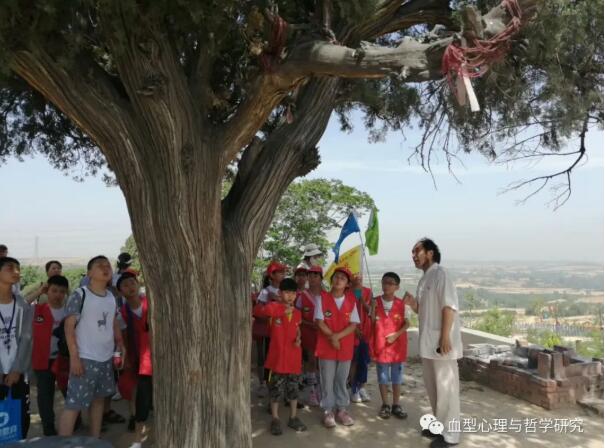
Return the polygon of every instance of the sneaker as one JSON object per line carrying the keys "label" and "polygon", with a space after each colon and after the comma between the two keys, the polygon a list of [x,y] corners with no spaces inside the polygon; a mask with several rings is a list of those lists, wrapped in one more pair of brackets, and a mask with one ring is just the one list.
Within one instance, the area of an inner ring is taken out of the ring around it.
{"label": "sneaker", "polygon": [[354,392],[356,393],[351,392],[350,397],[350,401],[354,403],[361,403],[362,401],[362,399],[359,392]]}
{"label": "sneaker", "polygon": [[310,389],[308,397],[308,402],[307,402],[309,406],[316,407],[320,405],[320,399],[318,391],[316,386],[311,386]]}
{"label": "sneaker", "polygon": [[135,442],[131,444],[129,448],[142,448],[142,443],[138,442]]}
{"label": "sneaker", "polygon": [[289,419],[287,426],[293,429],[297,432],[302,432],[307,430],[306,426],[298,417],[294,417]]}
{"label": "sneaker", "polygon": [[327,428],[332,428],[336,426],[335,418],[333,412],[329,412],[325,411],[322,420],[323,425]]}
{"label": "sneaker", "polygon": [[348,414],[346,410],[342,409],[337,411],[336,416],[336,421],[344,426],[351,426],[355,423],[354,422],[353,418]]}
{"label": "sneaker", "polygon": [[276,436],[282,434],[281,423],[279,419],[278,419],[273,418],[271,422],[270,429],[271,434]]}
{"label": "sneaker", "polygon": [[366,392],[365,388],[360,388],[359,392],[359,396],[360,396],[362,402],[367,402],[371,401],[371,397],[367,391]]}
{"label": "sneaker", "polygon": [[266,383],[262,382],[258,387],[256,391],[257,395],[259,398],[263,398],[267,397],[269,392]]}

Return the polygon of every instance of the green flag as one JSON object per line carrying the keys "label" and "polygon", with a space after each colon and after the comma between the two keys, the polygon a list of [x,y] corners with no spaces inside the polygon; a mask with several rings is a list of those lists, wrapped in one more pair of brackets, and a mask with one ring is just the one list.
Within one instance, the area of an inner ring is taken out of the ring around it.
{"label": "green flag", "polygon": [[379,237],[379,227],[377,214],[378,208],[374,207],[369,218],[368,227],[365,233],[365,244],[368,249],[370,255],[375,255],[378,253]]}

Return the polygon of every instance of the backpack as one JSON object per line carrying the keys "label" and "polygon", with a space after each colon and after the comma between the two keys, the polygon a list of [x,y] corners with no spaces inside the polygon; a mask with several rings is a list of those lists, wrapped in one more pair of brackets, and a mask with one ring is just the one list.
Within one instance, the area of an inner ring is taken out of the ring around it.
{"label": "backpack", "polygon": [[[69,357],[69,350],[66,339],[64,325],[65,319],[63,319],[57,328],[53,330],[53,334],[58,340],[58,350],[60,355],[64,357]],[[85,289],[81,287],[82,297],[82,301],[80,307],[80,316],[83,309],[85,297],[86,297]],[[74,328],[78,326],[79,320],[77,320]]]}

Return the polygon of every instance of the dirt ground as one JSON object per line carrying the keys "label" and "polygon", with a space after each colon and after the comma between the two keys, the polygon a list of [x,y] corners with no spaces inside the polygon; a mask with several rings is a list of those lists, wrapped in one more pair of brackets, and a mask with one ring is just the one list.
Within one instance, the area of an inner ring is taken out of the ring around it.
{"label": "dirt ground", "polygon": [[[347,428],[340,426],[330,430],[323,428],[320,423],[321,412],[316,408],[306,408],[300,411],[300,417],[308,427],[308,432],[296,433],[285,426],[287,411],[282,407],[281,414],[284,424],[284,435],[272,436],[269,431],[270,417],[266,410],[266,402],[255,395],[256,381],[251,381],[253,447],[259,448],[333,448],[345,446],[351,448],[412,446],[421,447],[429,445],[429,440],[420,436],[419,417],[431,411],[423,385],[420,364],[410,364],[406,368],[401,402],[409,416],[403,421],[394,418],[383,420],[377,417],[380,402],[374,365],[370,367],[368,390],[372,396],[372,401],[364,404],[351,404],[350,411],[356,421],[354,426]],[[475,418],[473,426],[476,432],[464,432],[459,446],[471,448],[489,447],[494,448],[558,447],[603,448],[603,417],[591,413],[578,406],[556,411],[549,411],[521,400],[497,392],[473,382],[461,382],[461,400],[462,418]],[[535,432],[513,432],[509,426],[506,432],[488,431],[487,423],[481,426],[482,419],[490,423],[495,419],[505,419],[512,424],[512,420],[539,419],[578,419],[578,430],[563,432],[551,428],[544,431],[544,425],[537,424]],[[126,424],[113,424],[102,436],[118,448],[128,448],[134,436],[126,431]],[[32,390],[32,423],[29,438],[43,435],[35,401],[35,386]],[[128,404],[122,400],[112,403],[112,408],[126,417],[128,413]],[[56,410],[59,414],[63,399],[57,393]],[[84,427],[78,434],[85,435],[87,431]],[[150,439],[146,447],[154,446]]]}

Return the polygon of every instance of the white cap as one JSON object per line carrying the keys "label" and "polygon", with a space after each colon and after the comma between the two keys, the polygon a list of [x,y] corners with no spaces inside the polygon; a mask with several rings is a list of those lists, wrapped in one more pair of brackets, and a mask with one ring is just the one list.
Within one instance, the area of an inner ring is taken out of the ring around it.
{"label": "white cap", "polygon": [[310,257],[320,255],[323,253],[317,244],[309,244],[303,247],[304,252],[303,257]]}

